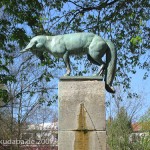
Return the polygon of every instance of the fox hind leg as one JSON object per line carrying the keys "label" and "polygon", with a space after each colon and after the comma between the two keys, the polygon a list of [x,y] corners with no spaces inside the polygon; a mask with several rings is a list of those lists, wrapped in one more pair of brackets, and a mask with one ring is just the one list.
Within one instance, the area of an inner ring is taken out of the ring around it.
{"label": "fox hind leg", "polygon": [[104,62],[101,64],[97,62],[88,54],[87,57],[90,62],[96,65],[100,66],[99,71],[96,75],[101,75],[99,76],[103,75],[104,71],[105,71],[105,67]]}
{"label": "fox hind leg", "polygon": [[[93,61],[93,62],[91,61],[93,64],[96,64],[100,66],[100,68],[98,72],[96,73],[97,77],[98,75],[102,75],[105,69],[106,64],[104,63],[106,62],[103,62],[102,58],[106,52],[107,48],[107,44],[103,41],[99,41],[98,43],[97,39],[95,42],[94,39],[89,47],[89,54]],[[94,61],[96,63],[93,63]]]}

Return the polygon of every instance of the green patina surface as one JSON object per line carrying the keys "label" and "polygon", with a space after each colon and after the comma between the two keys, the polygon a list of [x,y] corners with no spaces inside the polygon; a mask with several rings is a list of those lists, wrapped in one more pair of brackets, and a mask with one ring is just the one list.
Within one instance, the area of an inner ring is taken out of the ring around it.
{"label": "green patina surface", "polygon": [[[70,76],[71,72],[70,62],[69,57],[71,55],[82,55],[87,54],[88,57],[87,57],[90,62],[96,65],[100,65],[100,68],[96,75],[99,76],[105,71],[105,76],[106,90],[111,93],[114,93],[115,91],[112,86],[112,83],[114,79],[116,70],[117,54],[113,43],[109,40],[105,40],[101,37],[92,33],[87,33],[81,32],[83,33],[75,33],[62,35],[52,36],[45,36],[43,35],[32,38],[29,44],[20,52],[25,52],[29,50],[30,50],[41,59],[43,59],[43,54],[45,51],[57,57],[62,57],[66,66],[66,68],[67,72],[66,72],[65,76]],[[106,53],[106,62],[103,61],[102,58]],[[35,51],[36,48],[36,53]]]}

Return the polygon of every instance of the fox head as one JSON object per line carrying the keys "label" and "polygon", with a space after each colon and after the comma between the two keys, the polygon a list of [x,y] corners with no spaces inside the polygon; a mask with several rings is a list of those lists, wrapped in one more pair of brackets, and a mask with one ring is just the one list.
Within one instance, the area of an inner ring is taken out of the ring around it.
{"label": "fox head", "polygon": [[42,48],[44,45],[46,41],[46,37],[44,36],[36,36],[32,38],[27,46],[22,50],[19,52],[23,53],[27,51],[28,51],[35,46],[37,48]]}

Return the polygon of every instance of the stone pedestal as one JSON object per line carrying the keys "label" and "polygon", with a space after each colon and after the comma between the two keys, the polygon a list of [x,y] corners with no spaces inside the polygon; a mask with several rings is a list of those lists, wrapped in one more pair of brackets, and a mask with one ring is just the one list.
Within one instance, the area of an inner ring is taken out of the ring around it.
{"label": "stone pedestal", "polygon": [[61,150],[106,150],[106,135],[105,112],[105,95],[104,93],[105,89],[104,82],[103,82],[101,77],[62,77],[61,79],[60,77],[59,88],[59,122],[58,145],[58,149]]}

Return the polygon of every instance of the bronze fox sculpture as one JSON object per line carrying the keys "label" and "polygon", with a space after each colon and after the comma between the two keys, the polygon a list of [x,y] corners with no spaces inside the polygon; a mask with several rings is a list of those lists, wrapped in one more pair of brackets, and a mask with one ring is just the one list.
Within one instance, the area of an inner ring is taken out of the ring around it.
{"label": "bronze fox sculpture", "polygon": [[[115,91],[113,87],[112,88],[112,83],[114,79],[116,70],[117,53],[115,49],[114,44],[109,40],[105,40],[101,37],[92,33],[86,33],[82,32],[84,33],[76,33],[68,34],[53,36],[46,36],[42,35],[33,37],[30,42],[21,52],[25,52],[31,49],[32,52],[42,59],[43,55],[43,52],[46,51],[51,54],[57,57],[62,57],[66,66],[67,71],[65,75],[70,75],[71,71],[69,59],[69,55],[81,55],[87,54],[88,58],[88,60],[94,64],[101,66],[101,68],[97,74],[95,75],[100,75],[104,70],[105,68],[105,87],[107,91],[111,93],[115,93]],[[102,61],[102,57],[106,54],[106,62]],[[35,46],[37,53],[35,53],[34,49],[33,49]]]}

